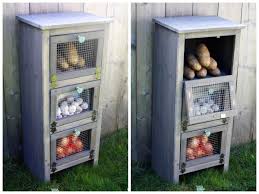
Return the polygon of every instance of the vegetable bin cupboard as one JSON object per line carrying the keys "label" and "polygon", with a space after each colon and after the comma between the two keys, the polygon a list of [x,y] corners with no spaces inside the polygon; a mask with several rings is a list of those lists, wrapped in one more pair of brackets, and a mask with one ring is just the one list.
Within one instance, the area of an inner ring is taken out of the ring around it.
{"label": "vegetable bin cupboard", "polygon": [[154,41],[153,83],[152,130],[152,167],[161,177],[172,182],[178,182],[180,175],[207,168],[220,165],[224,166],[224,170],[228,171],[233,118],[236,114],[235,90],[238,64],[240,31],[243,26],[221,18],[213,16],[182,16],[178,17],[153,18],[155,24]]}
{"label": "vegetable bin cupboard", "polygon": [[105,58],[107,49],[107,33],[109,24],[111,19],[84,13],[76,12],[72,13],[58,13],[26,15],[16,16],[19,21],[20,49],[20,66],[22,109],[23,147],[24,155],[24,161],[34,175],[42,180],[50,180],[51,174],[83,162],[92,161],[97,165],[98,157],[101,127],[101,109],[102,89],[102,78],[101,73],[105,63]]}

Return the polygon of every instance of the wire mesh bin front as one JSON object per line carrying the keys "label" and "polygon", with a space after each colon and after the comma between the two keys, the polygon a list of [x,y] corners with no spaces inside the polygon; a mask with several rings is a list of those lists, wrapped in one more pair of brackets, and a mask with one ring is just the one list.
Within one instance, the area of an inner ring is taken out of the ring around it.
{"label": "wire mesh bin front", "polygon": [[57,126],[63,125],[69,123],[83,119],[90,118],[89,122],[95,121],[96,117],[96,110],[98,105],[99,87],[100,81],[94,81],[86,83],[79,84],[51,90],[51,124]]}
{"label": "wire mesh bin front", "polygon": [[51,135],[51,166],[52,172],[55,172],[64,169],[82,162],[82,160],[86,161],[88,160],[92,160],[94,156],[94,143],[96,123],[92,123],[74,128],[68,129],[64,131]]}
{"label": "wire mesh bin front", "polygon": [[188,121],[189,124],[193,124],[198,123],[224,118],[232,116],[236,114],[235,108],[234,83],[231,76],[223,76],[225,77],[214,78],[210,78],[202,80],[194,80],[185,82],[185,96]]}
{"label": "wire mesh bin front", "polygon": [[185,133],[182,134],[181,141],[181,173],[185,173],[189,171],[194,171],[199,169],[195,169],[196,166],[202,167],[206,167],[208,164],[212,164],[212,166],[219,165],[224,163],[225,143],[225,136],[227,129],[227,125],[221,125],[215,127],[207,128]]}
{"label": "wire mesh bin front", "polygon": [[51,37],[51,80],[54,76],[58,81],[62,80],[74,78],[81,76],[85,76],[95,74],[97,69],[101,67],[101,62],[103,42],[103,35],[104,37],[103,31],[98,31],[96,32],[92,32],[72,34]]}

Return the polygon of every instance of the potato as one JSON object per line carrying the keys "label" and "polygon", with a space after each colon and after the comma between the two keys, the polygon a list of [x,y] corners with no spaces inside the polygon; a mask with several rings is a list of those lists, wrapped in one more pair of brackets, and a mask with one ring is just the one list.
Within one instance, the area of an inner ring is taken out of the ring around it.
{"label": "potato", "polygon": [[190,80],[194,78],[195,76],[195,72],[190,68],[186,66],[184,66],[184,76],[185,78]]}
{"label": "potato", "polygon": [[213,76],[220,76],[221,74],[221,72],[219,68],[217,68],[213,70],[208,70],[209,74],[211,74]]}
{"label": "potato", "polygon": [[58,56],[57,60],[57,64],[58,68],[62,70],[63,71],[65,71],[69,69],[69,64],[68,64],[66,59],[64,57],[60,56]]}
{"label": "potato", "polygon": [[70,42],[68,44],[67,42],[66,53],[67,55],[67,59],[68,63],[72,66],[76,66],[78,64],[79,58],[77,50],[74,44],[75,43]]}
{"label": "potato", "polygon": [[200,71],[196,72],[196,76],[200,78],[205,78],[207,75],[207,71],[203,66],[202,69]]}
{"label": "potato", "polygon": [[76,65],[80,68],[81,68],[85,66],[85,61],[84,57],[80,56],[79,55],[78,65]]}
{"label": "potato", "polygon": [[201,70],[201,66],[199,62],[196,57],[192,54],[188,54],[186,60],[187,63],[189,67],[195,71],[197,71]]}
{"label": "potato", "polygon": [[210,58],[210,65],[206,68],[209,70],[213,70],[217,68],[217,64],[216,60],[211,57]]}
{"label": "potato", "polygon": [[201,66],[205,67],[207,68],[210,64],[210,54],[208,49],[205,44],[199,44],[196,50],[196,55],[198,56],[198,60]]}

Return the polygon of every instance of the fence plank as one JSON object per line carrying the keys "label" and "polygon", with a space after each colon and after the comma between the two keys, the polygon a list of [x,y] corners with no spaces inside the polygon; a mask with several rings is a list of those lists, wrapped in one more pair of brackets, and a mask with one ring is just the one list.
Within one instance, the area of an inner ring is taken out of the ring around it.
{"label": "fence plank", "polygon": [[30,3],[30,14],[35,13],[45,13],[54,12],[58,12],[58,3]]}
{"label": "fence plank", "polygon": [[232,21],[240,23],[241,19],[242,7],[242,3],[219,3],[218,16],[222,17],[226,19],[228,19]]}
{"label": "fence plank", "polygon": [[137,61],[137,126],[136,130],[137,136],[137,145],[138,149],[137,152],[138,160],[150,160],[151,152],[151,96],[152,90],[151,91],[152,78],[152,33],[153,29],[152,20],[153,17],[161,16],[165,16],[165,4],[152,4],[142,3],[137,5]]}
{"label": "fence plank", "polygon": [[59,7],[59,12],[65,12],[67,11],[72,12],[76,11],[74,12],[83,12],[84,10],[84,3],[59,3],[58,9]]}
{"label": "fence plank", "polygon": [[18,4],[5,3],[3,6],[3,27],[4,25],[3,34],[3,43],[4,47],[3,52],[4,59],[3,60],[4,89],[4,99],[5,107],[6,125],[4,133],[7,137],[8,148],[10,155],[15,156],[20,156],[21,144],[21,134],[22,136],[20,117],[21,119],[20,106],[20,97],[19,76],[18,53],[18,41],[17,43],[18,38],[17,36],[19,30],[15,16],[18,14],[25,14],[29,12],[29,4],[17,3]]}
{"label": "fence plank", "polygon": [[193,13],[194,17],[196,15],[202,16],[217,15],[218,11],[218,3],[193,3]]}
{"label": "fence plank", "polygon": [[97,2],[99,3],[84,3],[84,12],[92,13],[97,15],[100,16],[107,16],[107,3],[103,3]]}
{"label": "fence plank", "polygon": [[190,15],[191,17],[192,13],[192,3],[166,3],[166,16],[183,16]]}
{"label": "fence plank", "polygon": [[137,154],[136,149],[137,149],[136,145],[137,141],[136,130],[136,113],[137,115],[136,108],[137,97],[136,92],[136,81],[137,77],[136,66],[136,18],[136,5],[137,4],[133,3],[131,5],[131,154],[132,160],[137,160]]}

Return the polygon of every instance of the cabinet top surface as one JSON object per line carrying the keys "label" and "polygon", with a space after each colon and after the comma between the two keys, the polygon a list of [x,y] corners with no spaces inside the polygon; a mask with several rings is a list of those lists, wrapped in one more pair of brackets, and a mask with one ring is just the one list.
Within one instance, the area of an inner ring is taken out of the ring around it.
{"label": "cabinet top surface", "polygon": [[167,28],[178,33],[203,32],[202,31],[223,30],[240,29],[246,26],[233,22],[229,20],[227,20],[217,16],[177,16],[175,17],[157,17],[153,19],[154,22]]}
{"label": "cabinet top surface", "polygon": [[67,27],[84,25],[108,23],[112,21],[112,18],[110,18],[102,17],[87,13],[77,12],[65,12],[61,13],[52,13],[38,14],[24,15],[20,15],[16,16],[18,20],[19,20],[25,23],[40,29],[44,30]]}

